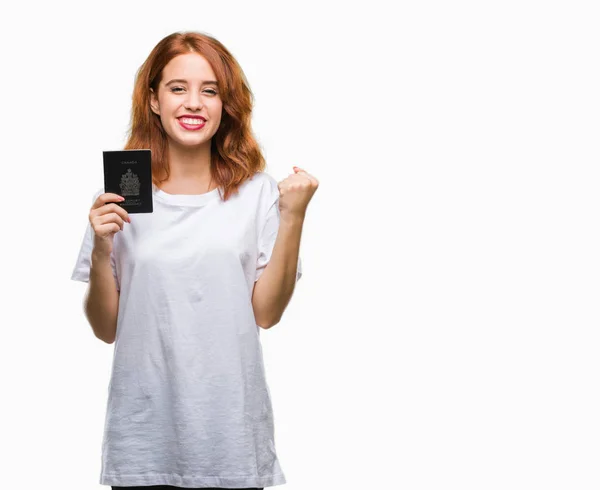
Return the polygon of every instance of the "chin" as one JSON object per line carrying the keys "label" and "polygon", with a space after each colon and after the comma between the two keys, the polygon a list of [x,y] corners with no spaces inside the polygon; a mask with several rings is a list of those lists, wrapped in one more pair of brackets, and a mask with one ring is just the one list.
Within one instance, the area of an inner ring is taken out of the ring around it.
{"label": "chin", "polygon": [[193,148],[202,146],[206,144],[210,144],[210,139],[203,139],[205,138],[194,140],[191,139],[187,140],[175,139],[171,138],[171,141],[175,142],[178,145],[182,147]]}

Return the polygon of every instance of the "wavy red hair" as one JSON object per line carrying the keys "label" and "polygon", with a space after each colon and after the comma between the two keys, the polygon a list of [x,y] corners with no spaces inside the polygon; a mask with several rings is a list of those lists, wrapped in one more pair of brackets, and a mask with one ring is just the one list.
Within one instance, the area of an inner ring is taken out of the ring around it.
{"label": "wavy red hair", "polygon": [[130,126],[128,130],[128,138],[124,149],[151,149],[153,182],[157,185],[169,178],[168,140],[159,117],[150,109],[150,87],[157,92],[163,69],[170,60],[181,54],[196,53],[207,59],[216,75],[223,109],[220,126],[211,140],[211,177],[224,189],[222,198],[225,202],[232,194],[236,193],[241,184],[256,173],[264,170],[266,166],[264,157],[251,129],[251,115],[254,102],[254,98],[242,69],[228,50],[218,40],[204,33],[192,32],[176,32],[165,37],[155,46],[136,74],[132,103]]}

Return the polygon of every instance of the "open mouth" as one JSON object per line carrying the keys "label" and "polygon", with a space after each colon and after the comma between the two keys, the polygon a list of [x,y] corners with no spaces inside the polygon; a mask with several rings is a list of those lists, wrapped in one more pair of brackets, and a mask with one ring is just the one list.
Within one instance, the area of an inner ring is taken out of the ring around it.
{"label": "open mouth", "polygon": [[197,130],[201,129],[205,126],[206,122],[201,119],[197,118],[188,118],[184,117],[182,118],[178,118],[178,122],[181,127],[187,130]]}

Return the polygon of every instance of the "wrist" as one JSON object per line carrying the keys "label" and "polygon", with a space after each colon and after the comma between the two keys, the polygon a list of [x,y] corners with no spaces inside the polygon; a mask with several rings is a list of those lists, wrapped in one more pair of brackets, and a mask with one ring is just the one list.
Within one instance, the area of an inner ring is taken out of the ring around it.
{"label": "wrist", "polygon": [[91,260],[92,266],[96,266],[101,265],[105,263],[110,263],[110,253],[103,250],[94,248],[91,255]]}
{"label": "wrist", "polygon": [[302,225],[304,221],[305,217],[305,213],[297,213],[281,212],[280,216],[280,220],[282,224],[297,225]]}

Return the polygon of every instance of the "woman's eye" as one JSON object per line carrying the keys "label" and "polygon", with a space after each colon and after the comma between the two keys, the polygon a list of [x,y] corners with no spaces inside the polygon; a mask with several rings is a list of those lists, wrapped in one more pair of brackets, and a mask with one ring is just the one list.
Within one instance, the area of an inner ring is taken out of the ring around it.
{"label": "woman's eye", "polygon": [[[174,87],[170,90],[175,93],[180,93],[175,91],[184,90],[182,87]],[[217,95],[217,92],[211,89],[210,89],[206,91],[204,91],[213,95]]]}

